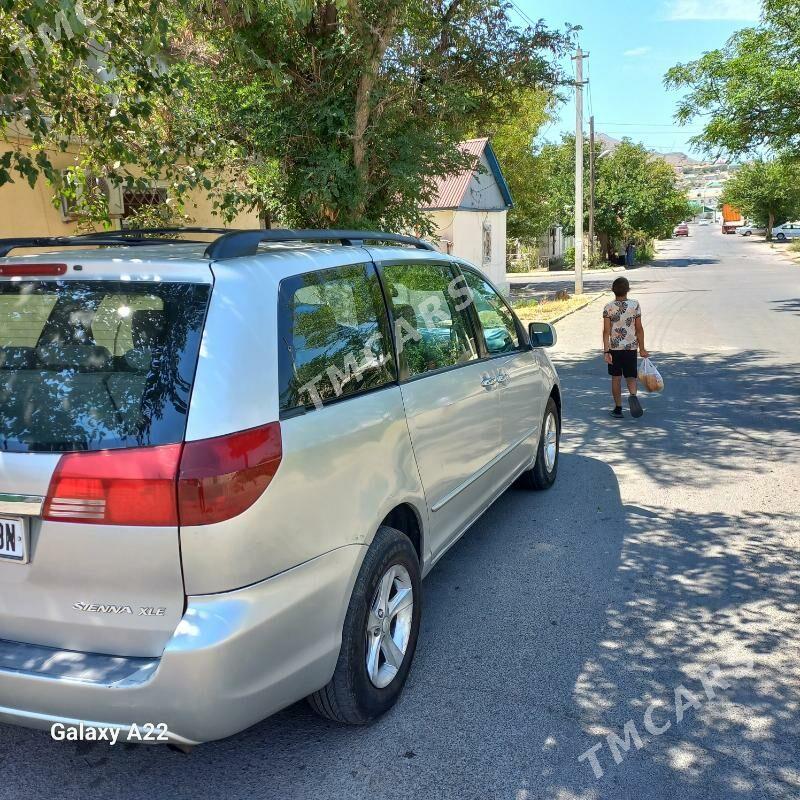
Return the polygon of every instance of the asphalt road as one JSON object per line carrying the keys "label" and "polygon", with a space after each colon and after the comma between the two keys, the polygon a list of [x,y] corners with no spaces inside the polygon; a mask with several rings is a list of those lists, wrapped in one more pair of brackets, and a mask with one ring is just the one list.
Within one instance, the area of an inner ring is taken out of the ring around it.
{"label": "asphalt road", "polygon": [[[555,353],[567,399],[562,458],[557,485],[543,495],[514,489],[506,493],[436,568],[425,584],[425,612],[416,663],[398,708],[370,728],[346,728],[320,721],[301,703],[231,739],[202,746],[188,756],[153,747],[53,743],[45,733],[0,726],[1,797],[52,798],[349,798],[490,798],[563,800],[800,798],[800,326],[800,267],[774,256],[763,244],[694,227],[692,238],[665,243],[658,263],[628,273],[643,310],[648,345],[667,382],[663,396],[645,398],[643,419],[610,420],[607,376],[600,355],[600,301],[558,323],[559,343]],[[641,739],[615,761],[607,739],[631,719]],[[699,678],[713,664],[719,665],[725,688],[710,686],[710,700]],[[595,745],[601,779],[580,755]]]}

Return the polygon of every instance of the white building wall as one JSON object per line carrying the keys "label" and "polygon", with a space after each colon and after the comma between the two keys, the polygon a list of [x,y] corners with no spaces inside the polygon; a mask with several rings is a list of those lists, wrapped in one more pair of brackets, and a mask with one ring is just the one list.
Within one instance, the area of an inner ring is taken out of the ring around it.
{"label": "white building wall", "polygon": [[497,181],[492,173],[485,152],[480,157],[480,168],[475,171],[460,204],[462,208],[479,209],[501,209],[505,207],[505,201]]}
{"label": "white building wall", "polygon": [[[496,211],[447,210],[428,212],[437,227],[438,249],[470,262],[482,269],[500,290],[507,293],[509,286],[506,274],[506,223],[507,211]],[[491,251],[489,260],[484,262],[483,253],[484,224],[491,225]],[[452,243],[448,249],[448,242]]]}
{"label": "white building wall", "polygon": [[[508,292],[508,283],[506,273],[506,211],[474,211],[460,210],[455,212],[453,223],[453,254],[474,264],[484,271],[496,286],[504,292]],[[483,251],[484,224],[491,226],[491,249],[489,261],[485,261]]]}

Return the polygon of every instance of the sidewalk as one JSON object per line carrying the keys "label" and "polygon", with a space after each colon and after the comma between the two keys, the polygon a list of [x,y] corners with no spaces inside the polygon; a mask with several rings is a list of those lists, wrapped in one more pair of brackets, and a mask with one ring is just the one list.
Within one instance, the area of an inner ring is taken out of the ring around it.
{"label": "sidewalk", "polygon": [[[566,291],[569,295],[574,295],[574,272],[554,272],[537,275],[519,277],[511,274],[507,276],[509,280],[509,295],[513,301],[535,299],[540,301],[553,298],[558,292]],[[609,291],[612,282],[616,276],[612,270],[594,270],[590,272],[584,272],[583,285],[584,293],[588,295]],[[624,271],[624,267],[614,271]]]}
{"label": "sidewalk", "polygon": [[[530,299],[543,300],[552,298],[556,293],[564,291],[574,295],[575,269],[554,271],[540,270],[521,273],[507,273],[506,277],[509,285],[509,294],[513,301]],[[583,269],[583,287],[586,294],[608,291],[618,273],[631,272],[650,264],[638,264],[633,267],[615,266],[602,269]]]}
{"label": "sidewalk", "polygon": [[[513,278],[520,278],[537,277],[551,275],[567,277],[574,276],[575,272],[574,268],[566,270],[547,270],[543,269],[521,272],[507,272],[507,277],[510,281]],[[613,266],[605,268],[584,269],[582,274],[587,275],[601,274],[624,271],[628,268],[624,266]]]}

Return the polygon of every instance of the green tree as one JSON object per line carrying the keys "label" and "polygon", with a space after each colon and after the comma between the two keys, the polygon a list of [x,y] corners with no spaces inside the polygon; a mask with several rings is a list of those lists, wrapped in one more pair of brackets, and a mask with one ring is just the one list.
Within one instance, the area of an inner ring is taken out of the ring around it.
{"label": "green tree", "polygon": [[[572,235],[575,229],[574,212],[575,136],[565,136],[560,144],[546,144],[540,148],[536,155],[535,172],[537,176],[534,185],[542,187],[537,190],[540,217],[546,220],[546,225],[559,224],[564,228],[565,234]],[[588,145],[586,145],[584,161],[585,173],[588,177]]]}
{"label": "green tree", "polygon": [[[166,57],[170,46],[169,5],[161,0],[128,0],[118,4],[104,0],[38,0],[34,2],[0,0],[0,138],[7,144],[4,152],[0,145],[0,185],[22,179],[33,186],[42,175],[66,197],[79,200],[89,218],[107,218],[107,205],[95,179],[112,175],[133,185],[145,183],[147,178],[173,174],[179,180],[195,180],[187,165],[177,165],[178,159],[201,143],[194,130],[171,128],[168,114],[157,114],[166,107],[162,99],[179,93],[186,80],[180,68],[169,69]],[[86,144],[77,163],[64,175],[53,166],[52,154],[78,142]],[[135,177],[120,166],[130,164],[141,166]],[[33,139],[33,150],[21,139],[29,134]],[[195,158],[199,167],[203,158]]]}
{"label": "green tree", "polygon": [[[33,183],[40,175],[57,182],[47,148],[78,136],[83,143],[83,159],[75,173],[103,175],[116,183],[170,177],[175,198],[200,185],[228,219],[246,207],[289,224],[309,226],[382,226],[429,231],[431,223],[418,207],[433,195],[435,179],[467,164],[456,144],[471,130],[484,130],[502,113],[511,113],[518,90],[549,88],[564,80],[557,58],[571,42],[571,29],[552,31],[541,22],[523,30],[512,24],[505,0],[184,0],[167,8],[156,0],[130,0],[114,18],[103,15],[92,29],[35,55],[35,78],[30,81],[30,94],[39,97],[37,155],[26,162],[23,151],[2,158],[23,165],[25,177]],[[63,6],[78,12],[75,0],[39,0],[35,19],[24,22],[29,38],[35,36],[37,23]],[[7,42],[24,16],[18,3],[0,0]],[[100,52],[110,60],[102,81],[91,71],[94,35],[104,35]],[[70,69],[81,71],[84,95],[71,90]],[[19,102],[4,119],[26,120],[26,102]],[[157,9],[149,16],[136,17],[137,4]],[[104,98],[118,93],[124,100],[112,108]],[[7,95],[5,66],[0,95]],[[54,79],[48,67],[53,58],[57,59]],[[62,107],[62,89],[72,105]],[[12,176],[0,174],[0,184]]]}
{"label": "green tree", "polygon": [[757,224],[766,227],[768,240],[772,238],[772,230],[775,225],[800,216],[800,162],[785,155],[772,160],[757,160],[744,165],[726,182],[721,202],[733,205]]}
{"label": "green tree", "polygon": [[[613,256],[615,245],[632,241],[642,244],[653,238],[670,235],[674,225],[690,214],[688,200],[677,184],[676,174],[670,165],[638,144],[626,139],[611,152],[601,158],[602,147],[596,144],[595,230],[601,244],[601,251],[608,259]],[[563,226],[566,233],[571,234],[575,231],[574,187],[575,139],[566,135],[560,144],[545,145],[540,152],[540,168],[550,176],[546,194],[552,219]],[[589,188],[587,179],[584,197],[584,230],[588,226]],[[588,176],[588,143],[584,149],[584,174]]]}
{"label": "green tree", "polygon": [[607,156],[597,160],[597,173],[595,227],[606,255],[611,255],[611,246],[615,240],[631,240],[643,245],[647,240],[671,235],[674,226],[689,215],[690,209],[685,193],[678,187],[676,173],[668,163],[647,150],[644,146],[625,139]]}
{"label": "green tree", "polygon": [[433,196],[436,177],[456,171],[468,163],[456,145],[472,131],[482,132],[501,115],[520,110],[524,90],[552,86],[564,78],[552,55],[561,53],[570,41],[570,31],[553,32],[541,24],[522,30],[513,25],[503,0],[276,0],[248,6],[218,2],[221,13],[195,32],[215,48],[214,69],[206,69],[196,104],[212,113],[235,147],[224,163],[240,175],[264,160],[276,159],[280,178],[271,184],[231,194],[224,203],[229,207],[261,203],[266,196],[276,199],[284,221],[305,226],[382,226],[430,231],[431,223],[419,206]]}
{"label": "green tree", "polygon": [[549,118],[549,112],[555,103],[552,93],[538,89],[525,89],[519,91],[497,122],[485,131],[490,134],[493,147],[504,173],[514,200],[514,207],[509,211],[507,225],[509,237],[531,243],[544,233],[553,222],[547,198],[547,174],[540,166],[534,147],[535,140],[542,126]]}
{"label": "green tree", "polygon": [[795,0],[765,0],[762,21],[758,26],[745,28],[734,34],[723,47],[708,52],[695,61],[676,65],[665,74],[665,85],[671,89],[688,89],[687,95],[679,102],[676,118],[682,125],[698,119],[704,120],[704,130],[692,140],[697,146],[709,153],[737,156],[766,147],[775,151],[786,149],[800,151],[800,72],[800,4]]}

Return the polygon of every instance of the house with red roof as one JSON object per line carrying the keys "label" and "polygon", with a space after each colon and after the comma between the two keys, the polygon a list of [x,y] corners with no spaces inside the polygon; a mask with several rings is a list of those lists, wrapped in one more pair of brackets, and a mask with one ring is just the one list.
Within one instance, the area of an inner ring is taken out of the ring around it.
{"label": "house with red roof", "polygon": [[434,198],[424,207],[436,225],[438,239],[436,243],[440,250],[465,259],[481,267],[499,288],[507,291],[506,266],[506,219],[508,210],[513,207],[513,199],[489,139],[484,137],[463,142],[460,147],[464,153],[472,157],[472,167],[438,180]]}

